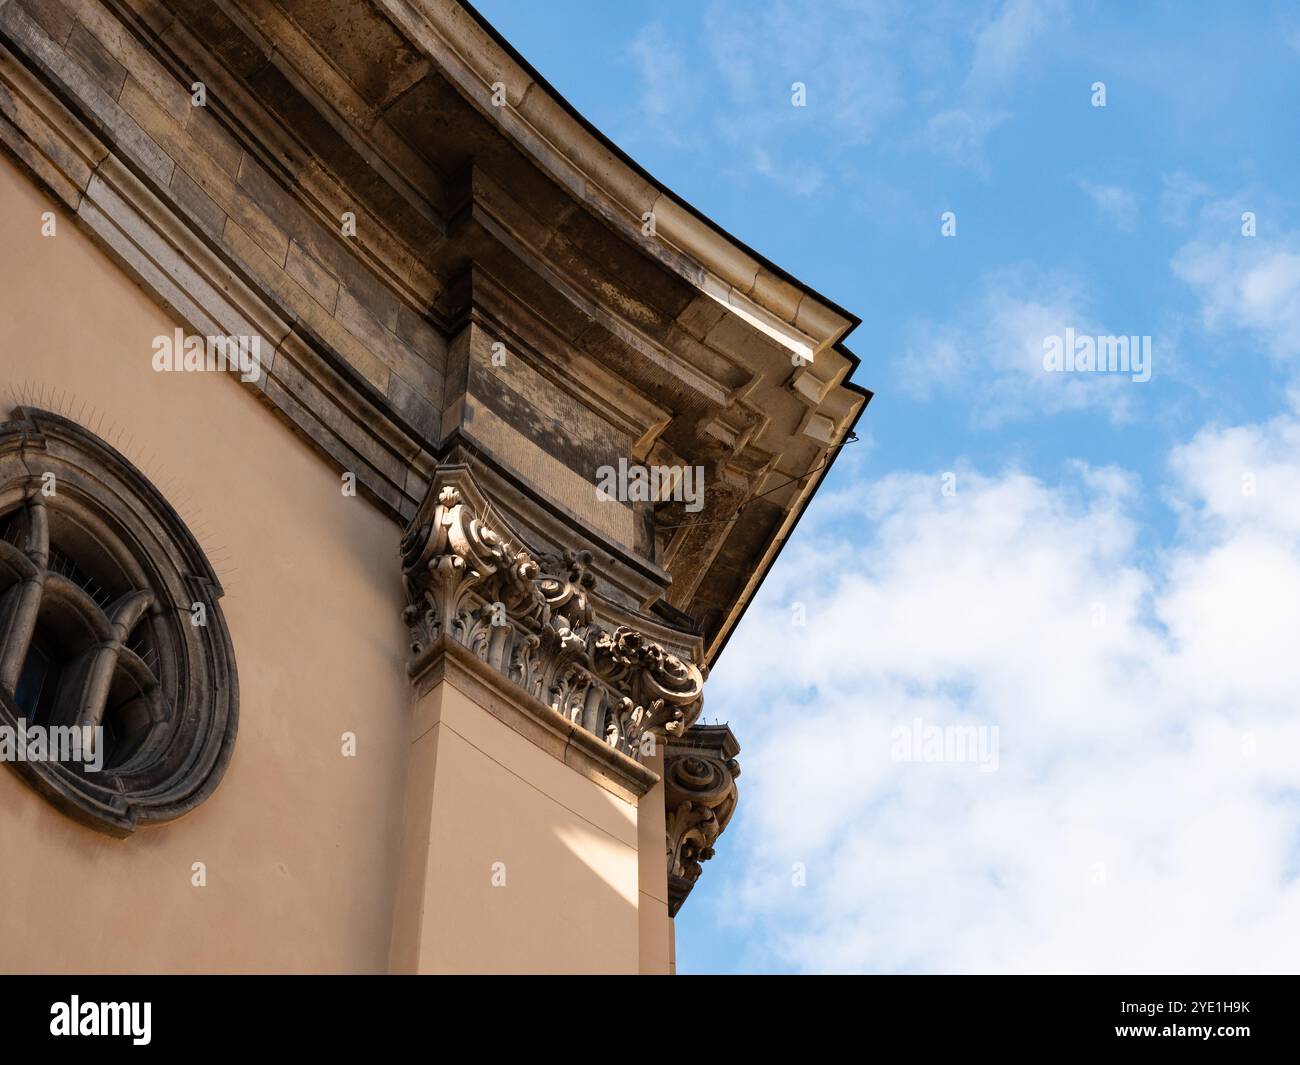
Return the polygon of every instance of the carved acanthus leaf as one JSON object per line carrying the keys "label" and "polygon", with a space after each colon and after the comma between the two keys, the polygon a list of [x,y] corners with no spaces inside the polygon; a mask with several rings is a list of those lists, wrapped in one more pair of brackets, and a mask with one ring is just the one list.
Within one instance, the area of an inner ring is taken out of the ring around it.
{"label": "carved acanthus leaf", "polygon": [[411,652],[418,657],[441,636],[463,645],[541,701],[639,761],[655,742],[682,735],[701,714],[703,676],[698,666],[627,625],[603,626],[597,618],[591,553],[571,550],[542,563],[475,507],[467,492],[454,484],[442,484],[412,521],[400,549],[408,603],[403,615],[411,636]]}

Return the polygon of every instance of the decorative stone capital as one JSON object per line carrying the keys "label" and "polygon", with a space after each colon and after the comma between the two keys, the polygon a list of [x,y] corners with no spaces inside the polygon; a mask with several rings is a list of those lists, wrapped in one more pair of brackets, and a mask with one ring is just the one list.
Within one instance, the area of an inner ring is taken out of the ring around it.
{"label": "decorative stone capital", "polygon": [[464,465],[440,467],[426,500],[411,522],[399,548],[408,603],[403,615],[410,631],[414,673],[424,652],[440,637],[457,642],[541,701],[638,762],[658,742],[684,735],[701,714],[704,674],[686,651],[659,643],[596,597],[591,553],[574,549],[540,560],[495,516]]}
{"label": "decorative stone capital", "polygon": [[671,740],[665,752],[665,786],[669,905],[670,916],[675,916],[701,874],[701,863],[713,857],[715,843],[730,821],[738,801],[736,781],[740,774],[738,760],[739,746],[728,725],[701,725],[691,729],[680,738]]}

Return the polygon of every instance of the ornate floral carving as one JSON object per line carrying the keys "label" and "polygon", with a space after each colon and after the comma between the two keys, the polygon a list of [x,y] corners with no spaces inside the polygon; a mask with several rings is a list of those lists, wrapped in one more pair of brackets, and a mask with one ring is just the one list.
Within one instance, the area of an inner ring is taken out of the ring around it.
{"label": "ornate floral carving", "polygon": [[614,748],[640,761],[649,746],[648,735],[662,740],[683,734],[701,714],[703,675],[696,665],[629,626],[603,626],[596,616],[595,576],[589,551],[568,551],[542,563],[485,513],[489,509],[465,474],[436,486],[405,534],[400,550],[409,605],[402,614],[410,632],[412,654],[418,658],[440,637],[458,642],[553,709],[602,738]]}
{"label": "ornate floral carving", "polygon": [[714,845],[733,815],[738,799],[736,782],[741,772],[736,758],[739,748],[729,728],[724,725],[694,727],[680,741],[671,741],[665,753],[665,774],[666,826],[670,913],[675,915],[701,874],[701,863],[713,857]]}

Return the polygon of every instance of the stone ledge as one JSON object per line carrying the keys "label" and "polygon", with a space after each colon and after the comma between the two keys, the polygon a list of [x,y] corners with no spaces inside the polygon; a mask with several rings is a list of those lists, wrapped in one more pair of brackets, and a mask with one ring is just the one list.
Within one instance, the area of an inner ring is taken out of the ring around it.
{"label": "stone ledge", "polygon": [[534,697],[456,642],[441,636],[411,663],[409,669],[418,699],[445,680],[514,731],[547,752],[556,753],[557,742],[562,744],[562,759],[566,765],[620,799],[635,803],[661,779],[656,773],[602,742],[599,738]]}

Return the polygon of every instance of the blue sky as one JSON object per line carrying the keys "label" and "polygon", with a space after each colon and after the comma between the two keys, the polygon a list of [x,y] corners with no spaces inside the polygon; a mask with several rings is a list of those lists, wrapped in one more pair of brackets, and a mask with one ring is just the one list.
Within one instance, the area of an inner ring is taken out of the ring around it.
{"label": "blue sky", "polygon": [[[741,810],[677,924],[682,972],[1251,970],[1295,967],[1283,947],[1300,936],[1300,792],[1296,643],[1300,630],[1300,234],[1295,201],[1300,90],[1300,9],[1293,5],[805,2],[584,3],[481,0],[480,11],[589,119],[670,188],[741,239],[864,320],[848,344],[863,360],[855,379],[877,393],[849,447],[745,620],[706,690],[706,716],[731,721],[742,745]],[[1043,372],[1042,340],[1069,327],[1081,334],[1151,336],[1152,379]],[[997,772],[966,764],[916,764],[890,755],[897,728],[913,722],[998,728]],[[798,664],[775,677],[765,665],[777,651]],[[794,81],[807,85],[807,107],[790,106]],[[942,212],[956,213],[957,236],[941,236]],[[1093,83],[1105,83],[1106,107],[1092,106]],[[805,605],[808,624],[793,628],[792,604]],[[1242,212],[1255,214],[1256,236],[1242,235]]]}

